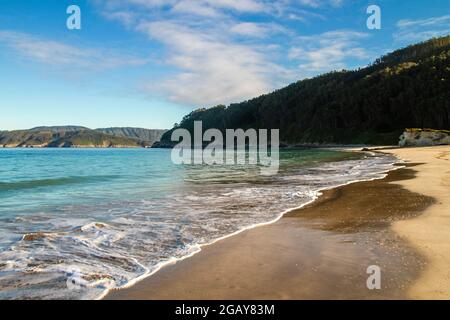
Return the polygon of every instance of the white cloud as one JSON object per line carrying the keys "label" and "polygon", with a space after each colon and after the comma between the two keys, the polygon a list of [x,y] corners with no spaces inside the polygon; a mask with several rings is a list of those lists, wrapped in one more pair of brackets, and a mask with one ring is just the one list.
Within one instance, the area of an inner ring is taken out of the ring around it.
{"label": "white cloud", "polygon": [[427,18],[429,19],[409,20],[407,19],[398,21],[396,25],[400,28],[403,28],[419,26],[423,27],[428,26],[439,26],[446,25],[450,24],[450,15],[444,15],[446,16]]}
{"label": "white cloud", "polygon": [[218,17],[222,14],[215,8],[211,6],[206,5],[195,0],[184,0],[178,2],[172,7],[172,11],[181,13],[192,14],[207,17]]}
{"label": "white cloud", "polygon": [[329,5],[333,7],[338,7],[343,5],[344,1],[345,0],[296,0],[300,3],[299,4],[304,6],[313,8],[317,8]]}
{"label": "white cloud", "polygon": [[232,32],[239,35],[255,37],[259,38],[263,38],[267,36],[268,30],[266,27],[261,24],[248,22],[241,22],[243,23],[238,23],[232,26],[230,30]]}
{"label": "white cloud", "polygon": [[273,23],[263,23],[243,22],[239,22],[241,23],[236,23],[232,25],[229,29],[231,33],[242,36],[257,38],[265,38],[276,33],[289,33],[289,30],[277,24]]}
{"label": "white cloud", "polygon": [[[104,12],[118,13],[114,17],[129,27],[129,21],[135,21],[131,28],[146,35],[153,41],[160,43],[165,50],[160,60],[169,67],[171,73],[151,82],[141,82],[141,89],[152,95],[159,94],[173,101],[186,105],[209,106],[221,103],[225,104],[249,99],[287,84],[309,74],[344,67],[347,58],[361,58],[366,56],[364,50],[353,43],[362,37],[361,33],[342,32],[328,33],[323,35],[297,38],[306,45],[297,45],[289,51],[290,44],[296,36],[295,32],[281,25],[286,18],[304,21],[324,17],[309,9],[342,5],[344,1],[338,0],[172,0],[164,2],[156,0],[96,0],[97,3],[103,3]],[[246,13],[265,18],[258,22],[253,19],[246,20]],[[135,16],[131,18],[122,12],[135,11]],[[296,65],[287,61],[288,52]]]}
{"label": "white cloud", "polygon": [[437,37],[446,35],[450,34],[450,15],[443,15],[445,16],[434,17],[422,19],[412,20],[408,19],[397,21],[397,30],[394,34],[394,39],[398,42],[407,44],[422,41],[429,39],[433,37]]}
{"label": "white cloud", "polygon": [[219,31],[212,30],[206,31],[201,31],[172,22],[164,21],[143,23],[139,26],[139,30],[143,31],[153,38],[165,44],[169,50],[166,62],[178,68],[180,72],[157,85],[152,84],[146,85],[146,89],[155,91],[162,90],[166,92],[173,101],[197,105],[206,106],[222,103],[236,102],[265,93],[273,87],[272,79],[275,73],[283,70],[268,61],[263,53],[254,48],[232,42],[227,36],[221,36]]}
{"label": "white cloud", "polygon": [[300,62],[299,69],[314,73],[323,72],[340,69],[347,67],[347,59],[351,58],[353,59],[364,60],[368,58],[368,54],[364,48],[359,46],[357,40],[366,38],[368,34],[345,30],[341,30],[323,33],[319,35],[298,37],[298,44],[290,49],[289,58]]}
{"label": "white cloud", "polygon": [[247,12],[254,13],[267,11],[270,7],[271,1],[267,0],[91,0],[98,5],[102,5],[106,10],[114,10],[120,7],[133,6],[137,6],[150,9],[166,7],[167,8],[183,8],[183,10],[189,10],[188,5],[197,8],[193,10],[212,12],[214,10],[231,10],[244,13]]}
{"label": "white cloud", "polygon": [[435,38],[443,36],[450,35],[450,28],[447,29],[435,30],[420,31],[410,32],[401,32],[394,34],[394,39],[398,42],[409,44],[415,43],[428,40],[432,38]]}
{"label": "white cloud", "polygon": [[317,0],[298,0],[301,5],[310,7],[315,8],[317,8],[321,6],[321,1]]}
{"label": "white cloud", "polygon": [[320,16],[317,12],[310,12],[303,9],[316,9],[326,7],[341,7],[345,2],[345,0],[89,0],[101,7],[107,12],[128,9],[133,7],[142,10],[152,11],[157,10],[164,9],[168,12],[182,14],[193,14],[206,17],[215,17],[222,16],[228,13],[245,14],[243,13],[262,14],[277,16],[304,21],[308,18]]}
{"label": "white cloud", "polygon": [[[131,28],[147,35],[151,40],[159,42],[166,51],[161,57],[162,62],[172,71],[157,82],[143,82],[140,87],[146,92],[152,94],[161,94],[173,101],[187,105],[208,106],[220,103],[238,102],[270,91],[295,79],[292,72],[275,63],[273,53],[281,50],[276,41],[272,41],[270,37],[275,34],[288,33],[288,30],[273,22],[260,22],[242,21],[239,17],[242,13],[261,14],[272,18],[273,1],[265,0],[175,0],[163,3],[158,1],[134,0],[124,0],[119,3],[96,1],[103,5],[103,12],[108,17],[108,12],[115,13],[112,17],[129,27],[129,21],[135,21]],[[137,13],[132,19],[121,13],[132,11]]]}
{"label": "white cloud", "polygon": [[129,11],[117,11],[115,12],[103,12],[102,15],[106,18],[110,20],[115,20],[120,22],[127,27],[133,26],[136,22],[136,15],[133,13]]}
{"label": "white cloud", "polygon": [[0,42],[13,50],[22,57],[47,65],[71,67],[78,67],[93,69],[103,69],[114,68],[123,66],[138,65],[145,64],[147,60],[138,58],[120,55],[97,49],[89,49],[72,46],[64,43],[40,38],[29,34],[12,31],[5,31],[0,30]]}
{"label": "white cloud", "polygon": [[238,0],[240,1],[232,0],[196,0],[201,3],[205,3],[215,7],[235,10],[241,12],[262,12],[268,10],[267,2],[263,1],[253,0]]}

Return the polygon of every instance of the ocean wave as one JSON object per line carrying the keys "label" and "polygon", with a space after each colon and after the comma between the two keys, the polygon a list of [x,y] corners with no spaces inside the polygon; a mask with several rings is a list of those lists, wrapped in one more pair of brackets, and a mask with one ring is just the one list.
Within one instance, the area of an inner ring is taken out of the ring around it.
{"label": "ocean wave", "polygon": [[17,191],[27,189],[39,188],[44,187],[53,187],[66,185],[77,184],[92,182],[106,181],[114,179],[120,176],[69,176],[71,177],[66,177],[46,179],[40,179],[19,181],[7,182],[0,182],[0,192]]}

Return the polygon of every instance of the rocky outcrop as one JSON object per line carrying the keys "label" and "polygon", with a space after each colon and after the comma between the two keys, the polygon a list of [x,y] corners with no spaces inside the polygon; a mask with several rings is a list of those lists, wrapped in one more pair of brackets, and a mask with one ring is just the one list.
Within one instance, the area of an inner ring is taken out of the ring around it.
{"label": "rocky outcrop", "polygon": [[446,145],[450,145],[450,131],[441,130],[425,129],[406,129],[404,133],[401,135],[399,145],[403,147],[410,146],[425,146]]}

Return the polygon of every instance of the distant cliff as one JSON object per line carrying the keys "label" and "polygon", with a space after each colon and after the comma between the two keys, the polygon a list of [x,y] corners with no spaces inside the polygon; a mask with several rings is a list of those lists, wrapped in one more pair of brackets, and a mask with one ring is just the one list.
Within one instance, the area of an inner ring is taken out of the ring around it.
{"label": "distant cliff", "polygon": [[116,127],[112,128],[104,128],[96,129],[96,131],[116,136],[130,138],[148,142],[151,145],[160,140],[163,135],[167,130],[147,129],[140,128],[124,127]]}
{"label": "distant cliff", "polygon": [[[59,127],[38,127],[28,130],[4,131],[0,131],[0,147],[13,148],[19,147],[38,148],[48,147],[53,148],[110,148],[150,147],[156,141],[152,139],[158,139],[157,135],[151,136],[146,136],[141,139],[137,138],[132,134],[131,137],[125,136],[125,133],[117,134],[108,134],[104,132],[83,127],[73,126],[63,126]],[[124,132],[131,132],[129,128],[125,128]]]}
{"label": "distant cliff", "polygon": [[204,108],[196,110],[184,117],[179,125],[166,133],[158,145],[167,147],[173,145],[171,138],[172,131],[177,128],[184,128],[193,133],[194,121],[203,121],[203,130],[216,128],[222,131],[226,129],[280,129],[281,142],[289,145],[314,143],[323,144],[397,144],[399,136],[407,127],[430,128],[450,130],[450,36],[446,36],[401,49],[380,58],[371,65],[357,70],[333,72],[310,79],[303,80],[271,93],[243,102],[227,106],[221,105],[211,108]]}

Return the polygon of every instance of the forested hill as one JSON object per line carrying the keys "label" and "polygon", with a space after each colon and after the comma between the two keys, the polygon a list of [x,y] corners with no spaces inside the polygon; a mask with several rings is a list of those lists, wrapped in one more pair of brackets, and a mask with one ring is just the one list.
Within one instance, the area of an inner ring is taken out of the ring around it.
{"label": "forested hill", "polygon": [[43,130],[34,129],[30,130],[0,131],[0,147],[14,148],[18,147],[39,148],[47,147],[50,148],[61,148],[84,147],[94,148],[143,147],[147,145],[144,142],[128,138],[119,137],[88,129],[78,130],[69,129],[65,131],[62,126],[58,131],[56,128],[40,128]]}
{"label": "forested hill", "polygon": [[[222,105],[207,109],[199,109],[184,117],[182,121],[176,128],[185,128],[192,131],[194,121],[202,120],[204,130],[211,128],[225,129],[230,128],[255,128],[280,129],[281,141],[288,144],[315,143],[334,143],[351,144],[355,143],[376,144],[396,144],[402,131],[409,127],[443,129],[450,129],[450,36],[434,39],[393,52],[376,60],[372,65],[358,70],[333,72],[310,79],[303,80],[271,93],[251,100],[226,107]],[[170,145],[173,128],[162,137],[162,144]]]}
{"label": "forested hill", "polygon": [[24,147],[42,148],[43,147],[64,148],[79,147],[102,148],[144,147],[148,147],[153,145],[153,143],[159,140],[165,130],[157,130],[134,128],[117,128],[93,130],[85,127],[75,126],[55,126],[53,127],[38,127],[28,130],[0,131],[0,148],[5,147],[9,148]]}

